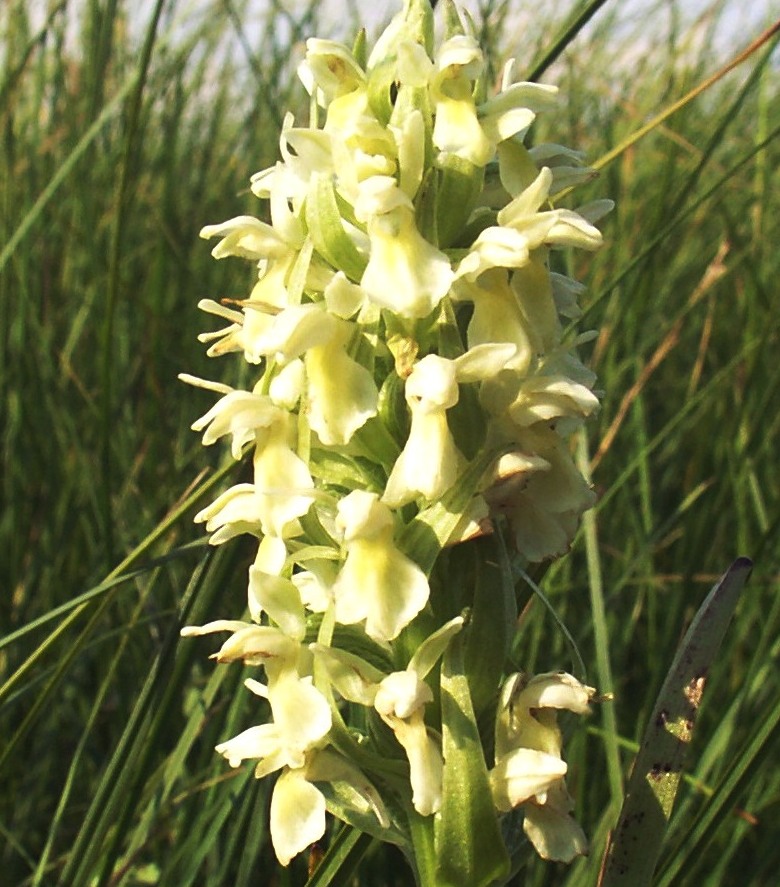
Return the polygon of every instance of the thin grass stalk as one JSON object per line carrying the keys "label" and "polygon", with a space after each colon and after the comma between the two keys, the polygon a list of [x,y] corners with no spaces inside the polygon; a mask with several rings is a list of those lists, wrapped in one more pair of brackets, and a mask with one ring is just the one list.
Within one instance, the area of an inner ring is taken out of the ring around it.
{"label": "thin grass stalk", "polygon": [[95,724],[107,695],[113,684],[117,670],[131,636],[134,625],[140,616],[154,587],[154,577],[148,584],[146,590],[140,595],[130,622],[120,636],[119,643],[108,664],[105,673],[93,702],[91,710],[78,744],[70,760],[58,803],[48,831],[45,845],[33,877],[33,887],[38,887],[47,875],[49,857],[64,815],[88,743],[92,736]]}
{"label": "thin grass stalk", "polygon": [[746,165],[780,135],[780,125],[777,125],[762,141],[757,144],[724,174],[694,202],[680,212],[657,234],[604,286],[596,297],[584,309],[582,318],[587,318],[601,302],[623,283],[631,272],[648,258],[687,218],[695,213]]}
{"label": "thin grass stalk", "polygon": [[[86,883],[91,880],[99,851],[103,850],[105,862],[102,874],[98,878],[98,883],[104,883],[113,868],[116,845],[125,833],[127,817],[133,815],[134,805],[127,802],[132,800],[137,785],[155,748],[155,733],[159,731],[174,691],[174,682],[167,680],[171,675],[171,661],[177,645],[179,624],[169,625],[167,635],[137,699],[122,735],[105,770],[62,874],[63,882]],[[195,572],[183,602],[183,614],[187,613],[203,582],[213,557],[209,556],[204,562],[202,569]],[[107,848],[102,847],[110,829],[114,829],[114,835]],[[150,710],[155,703],[158,709],[149,722]]]}
{"label": "thin grass stalk", "polygon": [[[608,698],[615,692],[609,651],[613,648],[607,621],[602,568],[595,511],[590,509],[583,516],[582,530],[584,538],[593,627],[597,678],[601,693]],[[602,717],[606,737],[605,752],[612,811],[616,816],[624,797],[622,768],[617,739],[618,733],[615,710],[610,701],[602,707]],[[577,466],[587,481],[591,482],[587,438],[585,432],[580,432],[577,441]]]}
{"label": "thin grass stalk", "polygon": [[[167,532],[173,527],[206,492],[231,472],[236,466],[228,464],[201,485],[178,506],[124,558],[122,562],[109,573],[100,587],[108,586],[106,598],[101,602],[97,615],[101,615],[112,599],[118,585],[111,584],[125,573],[134,564]],[[87,610],[92,601],[92,597],[72,610],[70,614],[44,642],[36,648],[8,679],[0,689],[0,703],[12,688],[45,653],[55,640],[62,636]],[[97,619],[94,614],[81,636],[82,642],[89,636],[97,623]],[[49,693],[56,689],[56,682],[36,702],[36,710],[44,704]],[[0,769],[9,752],[8,747],[0,760]]]}
{"label": "thin grass stalk", "polygon": [[95,141],[111,118],[117,113],[121,105],[134,86],[134,80],[130,79],[124,84],[104,107],[96,119],[80,139],[31,207],[24,216],[0,252],[0,271],[3,270],[8,261],[42,215],[44,210],[71,173],[80,159]]}
{"label": "thin grass stalk", "polygon": [[537,81],[560,56],[599,10],[611,0],[589,0],[581,11],[572,13],[571,21],[564,25],[560,34],[554,38],[551,46],[536,63],[532,65],[531,70],[525,77],[530,81]]}
{"label": "thin grass stalk", "polygon": [[727,74],[740,65],[767,43],[780,31],[780,19],[778,19],[730,61],[683,96],[656,115],[644,125],[602,156],[592,165],[594,169],[598,170],[602,169],[666,120],[720,80]]}
{"label": "thin grass stalk", "polygon": [[103,326],[100,412],[102,421],[101,465],[103,474],[100,488],[106,564],[114,563],[113,464],[111,453],[113,434],[114,320],[120,287],[120,269],[129,199],[133,157],[137,142],[141,105],[160,19],[166,0],[157,0],[148,25],[129,101],[122,158],[120,164],[120,176],[115,200],[116,211],[109,253],[109,264],[106,306]]}

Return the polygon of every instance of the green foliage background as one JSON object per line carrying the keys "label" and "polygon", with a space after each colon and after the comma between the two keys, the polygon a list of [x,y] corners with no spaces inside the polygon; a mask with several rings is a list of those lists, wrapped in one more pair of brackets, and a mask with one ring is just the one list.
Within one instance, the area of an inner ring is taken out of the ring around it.
{"label": "green foliage background", "polygon": [[[306,109],[294,72],[306,36],[352,37],[360,3],[344,3],[344,15],[330,16],[309,0],[158,2],[8,0],[0,10],[0,428],[2,447],[0,542],[0,867],[4,885],[299,885],[306,881],[306,861],[278,870],[266,838],[268,784],[227,768],[212,746],[263,716],[238,688],[242,669],[212,667],[209,640],[178,642],[179,625],[242,612],[248,550],[238,541],[212,552],[190,520],[195,510],[240,473],[223,452],[203,450],[189,426],[212,399],[177,382],[178,371],[238,382],[239,361],[208,362],[195,336],[210,324],[195,307],[199,297],[243,297],[250,279],[244,263],[215,263],[197,233],[202,225],[262,209],[246,192],[249,175],[275,161],[283,111]],[[474,17],[496,61],[516,54],[519,72],[531,72],[557,47],[543,78],[562,86],[563,109],[541,121],[535,136],[575,146],[604,168],[578,199],[611,196],[618,207],[605,224],[606,247],[594,257],[570,259],[587,283],[585,327],[600,331],[589,349],[604,392],[603,409],[578,449],[601,497],[569,556],[537,576],[544,594],[577,643],[591,682],[616,695],[584,725],[572,723],[567,756],[579,819],[592,839],[592,856],[566,868],[531,860],[514,885],[594,885],[607,834],[619,811],[623,781],[681,634],[715,578],[739,554],[757,564],[710,679],[685,781],[664,848],[658,885],[772,884],[780,867],[778,755],[780,610],[779,580],[780,270],[780,74],[773,40],[762,41],[740,66],[631,145],[628,137],[719,69],[772,23],[768,11],[738,31],[739,0],[702,3],[699,18],[685,17],[683,0],[608,2],[552,3],[542,14],[524,0],[480,0]],[[537,671],[578,668],[565,636],[540,599],[523,586],[516,666]],[[372,845],[351,881],[347,864],[334,883],[411,884],[402,857]],[[576,16],[591,23],[577,35]]]}

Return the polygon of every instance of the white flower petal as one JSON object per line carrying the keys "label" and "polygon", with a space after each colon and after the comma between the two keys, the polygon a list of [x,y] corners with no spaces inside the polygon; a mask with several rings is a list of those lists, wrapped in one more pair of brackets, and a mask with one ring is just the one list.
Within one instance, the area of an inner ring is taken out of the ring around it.
{"label": "white flower petal", "polygon": [[291,755],[304,752],[315,745],[326,736],[331,727],[332,719],[330,707],[324,696],[313,686],[311,677],[299,678],[295,672],[289,669],[280,674],[277,680],[269,684],[269,699],[273,713],[274,719],[285,747]]}
{"label": "white flower petal", "polygon": [[523,807],[524,815],[523,829],[526,835],[540,856],[546,860],[570,863],[578,856],[586,854],[588,850],[587,840],[581,827],[569,814],[556,808],[548,803],[541,805],[529,803]]}
{"label": "white flower petal", "polygon": [[391,716],[402,719],[408,718],[417,711],[422,709],[425,704],[433,700],[433,694],[429,686],[418,675],[415,670],[406,670],[392,673],[383,678],[376,693],[374,704],[377,711],[383,716]]}
{"label": "white flower petal", "polygon": [[421,318],[430,314],[449,290],[454,278],[448,257],[423,238],[417,229],[412,210],[402,206],[381,216],[372,217],[367,224],[371,247],[369,261],[361,280],[361,285],[373,303],[407,318]]}
{"label": "white flower petal", "polygon": [[556,756],[528,748],[517,748],[499,758],[495,766],[489,773],[490,784],[495,804],[500,811],[506,812],[535,796],[546,791],[554,782],[562,778],[567,772],[567,764]]}
{"label": "white flower petal", "polygon": [[292,858],[322,837],[325,831],[326,821],[326,808],[324,796],[318,789],[306,780],[302,770],[284,770],[278,779],[273,792],[270,810],[270,826],[272,842],[279,862],[284,866],[288,865]]}
{"label": "white flower petal", "polygon": [[420,709],[407,720],[391,717],[384,718],[394,731],[396,737],[406,752],[410,767],[410,780],[413,792],[413,806],[420,815],[427,816],[437,812],[441,806],[443,766],[442,755],[438,744],[429,735],[424,722],[422,709]]}
{"label": "white flower petal", "polygon": [[378,393],[372,374],[348,355],[346,348],[354,327],[341,320],[327,344],[309,349],[305,358],[310,406],[309,420],[311,426],[325,446],[339,446],[346,445],[358,429],[377,413]]}
{"label": "white flower petal", "polygon": [[276,753],[279,749],[280,735],[278,729],[275,724],[270,723],[251,727],[231,739],[216,746],[216,751],[227,759],[231,767],[238,767],[244,759],[261,759]]}
{"label": "white flower petal", "polygon": [[337,524],[344,532],[347,558],[333,586],[337,621],[343,624],[352,624],[366,619],[366,631],[371,637],[383,641],[392,640],[424,607],[429,595],[428,583],[423,571],[397,548],[392,540],[393,520],[389,508],[372,493],[354,490],[339,503]]}

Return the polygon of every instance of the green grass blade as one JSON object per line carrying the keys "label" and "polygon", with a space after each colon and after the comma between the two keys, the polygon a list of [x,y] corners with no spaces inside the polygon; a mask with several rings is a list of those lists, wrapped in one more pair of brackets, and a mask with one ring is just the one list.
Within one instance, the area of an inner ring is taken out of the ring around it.
{"label": "green grass blade", "polygon": [[326,853],[307,881],[305,887],[346,887],[351,883],[360,862],[373,845],[377,843],[376,839],[349,826],[343,826],[336,835]]}

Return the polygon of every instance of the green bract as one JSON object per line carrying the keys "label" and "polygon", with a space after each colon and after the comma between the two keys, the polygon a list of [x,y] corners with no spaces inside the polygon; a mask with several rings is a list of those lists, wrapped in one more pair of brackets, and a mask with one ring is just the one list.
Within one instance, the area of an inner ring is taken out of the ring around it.
{"label": "green bract", "polygon": [[[250,622],[220,621],[184,633],[232,632],[216,658],[264,668],[267,685],[251,679],[249,689],[269,700],[273,719],[217,746],[233,767],[256,758],[258,777],[281,770],[271,805],[271,836],[282,864],[324,834],[325,810],[404,846],[422,883],[489,883],[508,867],[497,817],[522,804],[529,837],[542,856],[567,860],[585,849],[584,837],[570,817],[555,708],[584,712],[593,691],[566,674],[505,679],[515,595],[506,551],[489,569],[446,569],[456,544],[460,560],[485,556],[484,537],[500,538],[517,560],[538,561],[564,553],[593,494],[573,464],[566,439],[598,406],[592,375],[579,361],[560,319],[577,317],[578,284],[549,270],[549,251],[563,247],[598,248],[602,237],[590,220],[606,210],[602,203],[579,212],[554,206],[553,195],[583,178],[578,155],[557,145],[526,148],[522,140],[538,111],[554,105],[553,87],[513,82],[508,66],[498,95],[484,97],[485,60],[473,35],[450,15],[448,39],[432,51],[432,14],[426,0],[408,0],[362,66],[345,45],[312,38],[299,74],[313,101],[309,127],[299,127],[288,114],[280,138],[281,162],[253,176],[252,191],[269,205],[271,225],[245,215],[202,230],[202,237],[220,237],[214,257],[239,256],[257,264],[257,282],[237,308],[202,301],[201,308],[230,322],[225,329],[203,335],[212,356],[238,351],[256,368],[253,389],[244,391],[185,377],[223,396],[195,425],[206,445],[229,435],[234,459],[252,456],[253,478],[226,491],[199,514],[216,545],[245,532],[261,540],[247,581]],[[496,744],[481,739],[474,714],[493,706]],[[439,863],[417,853],[423,829],[429,830]],[[379,799],[389,794],[406,819],[391,820]],[[480,661],[487,634],[498,646]]]}

